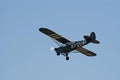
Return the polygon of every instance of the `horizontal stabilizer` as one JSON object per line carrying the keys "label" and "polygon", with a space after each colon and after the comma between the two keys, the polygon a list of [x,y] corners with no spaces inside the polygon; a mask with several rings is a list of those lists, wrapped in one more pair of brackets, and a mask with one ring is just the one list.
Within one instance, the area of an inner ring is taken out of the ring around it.
{"label": "horizontal stabilizer", "polygon": [[86,41],[91,42],[97,44],[101,43],[97,40],[96,41],[96,37],[95,32],[91,32],[90,36],[85,35],[84,37]]}

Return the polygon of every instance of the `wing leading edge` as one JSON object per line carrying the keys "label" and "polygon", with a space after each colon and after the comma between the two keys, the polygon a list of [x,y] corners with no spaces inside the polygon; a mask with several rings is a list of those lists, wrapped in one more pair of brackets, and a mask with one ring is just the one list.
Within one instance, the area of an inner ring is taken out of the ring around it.
{"label": "wing leading edge", "polygon": [[76,50],[88,56],[95,56],[97,55],[93,52],[86,49],[82,47],[80,47]]}
{"label": "wing leading edge", "polygon": [[69,40],[56,33],[49,29],[45,28],[40,28],[39,31],[43,33],[56,40],[59,42],[63,43],[64,44],[70,42]]}

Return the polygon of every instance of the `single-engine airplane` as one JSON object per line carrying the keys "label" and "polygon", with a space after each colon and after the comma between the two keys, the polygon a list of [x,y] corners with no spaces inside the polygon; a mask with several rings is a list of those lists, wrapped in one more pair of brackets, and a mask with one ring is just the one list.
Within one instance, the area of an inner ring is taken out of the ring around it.
{"label": "single-engine airplane", "polygon": [[65,56],[67,61],[68,59],[69,61],[69,56],[67,55],[71,52],[75,51],[80,52],[88,56],[96,56],[96,54],[94,52],[90,51],[87,49],[83,48],[83,46],[88,44],[89,43],[99,44],[100,43],[97,39],[96,41],[96,36],[94,32],[91,32],[90,36],[84,35],[83,38],[84,36],[84,40],[78,41],[71,41],[65,38],[58,34],[47,28],[40,28],[39,31],[45,34],[51,38],[58,44],[58,43],[61,44],[63,45],[61,45],[57,48],[53,48],[53,51],[54,49],[57,54],[58,57],[60,54]]}

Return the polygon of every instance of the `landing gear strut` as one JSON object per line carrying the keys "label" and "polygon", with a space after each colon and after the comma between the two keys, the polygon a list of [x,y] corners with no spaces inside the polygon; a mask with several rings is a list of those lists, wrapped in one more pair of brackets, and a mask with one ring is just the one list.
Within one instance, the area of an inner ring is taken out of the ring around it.
{"label": "landing gear strut", "polygon": [[69,60],[68,54],[66,54],[66,60]]}

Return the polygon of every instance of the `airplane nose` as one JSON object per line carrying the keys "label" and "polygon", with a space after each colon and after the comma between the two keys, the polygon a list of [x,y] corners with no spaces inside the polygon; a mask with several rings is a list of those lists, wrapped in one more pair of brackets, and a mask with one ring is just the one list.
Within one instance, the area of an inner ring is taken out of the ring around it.
{"label": "airplane nose", "polygon": [[56,47],[55,50],[58,50]]}

